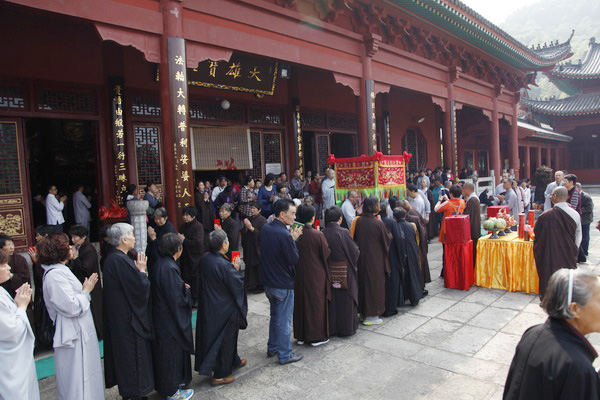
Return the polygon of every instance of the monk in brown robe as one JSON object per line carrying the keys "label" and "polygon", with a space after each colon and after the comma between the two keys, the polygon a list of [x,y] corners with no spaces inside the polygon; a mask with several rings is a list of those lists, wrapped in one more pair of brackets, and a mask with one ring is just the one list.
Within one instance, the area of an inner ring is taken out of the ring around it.
{"label": "monk in brown robe", "polygon": [[567,202],[568,192],[566,188],[561,186],[554,189],[551,196],[553,207],[543,213],[539,218],[534,227],[535,239],[533,247],[535,260],[539,278],[539,291],[540,297],[544,296],[547,284],[554,272],[562,268],[576,269],[577,265],[578,248],[581,242],[582,235],[580,217],[574,209],[570,208]]}
{"label": "monk in brown robe", "polygon": [[481,212],[480,201],[475,192],[475,188],[473,184],[467,181],[463,186],[462,191],[466,206],[464,211],[464,215],[469,215],[470,219],[470,226],[471,238],[473,241],[473,254],[474,266],[476,266],[476,250],[478,241],[481,235]]}
{"label": "monk in brown robe", "polygon": [[425,219],[422,216],[416,209],[413,209],[408,201],[403,200],[397,204],[406,210],[406,221],[416,224],[418,232],[419,258],[419,261],[423,275],[423,283],[431,283],[431,278],[428,260],[428,242],[427,244],[428,237],[426,223]]}
{"label": "monk in brown robe", "polygon": [[347,270],[346,283],[346,287],[332,288],[331,301],[329,305],[329,327],[331,336],[350,336],[355,334],[358,327],[358,293],[357,270],[357,263],[359,256],[359,250],[357,245],[353,240],[348,230],[341,227],[343,218],[341,208],[334,205],[325,211],[325,223],[326,227],[323,232],[331,251],[329,258],[329,265],[345,265]]}
{"label": "monk in brown robe", "polygon": [[185,206],[182,212],[182,218],[184,222],[180,227],[179,231],[179,235],[183,242],[183,252],[179,260],[182,280],[190,286],[193,305],[196,306],[198,299],[198,271],[200,260],[205,252],[205,242],[204,238],[205,230],[203,224],[197,220],[197,208],[190,206]]}
{"label": "monk in brown robe", "polygon": [[263,227],[266,223],[266,219],[262,216],[261,211],[262,203],[259,201],[255,201],[251,204],[250,211],[250,216],[243,221],[244,226],[242,230],[242,243],[244,263],[245,265],[244,276],[245,286],[248,291],[255,293],[262,293],[264,290],[260,280],[260,233]]}
{"label": "monk in brown robe", "polygon": [[328,306],[331,299],[331,283],[327,261],[330,255],[330,250],[324,235],[313,227],[315,219],[315,209],[312,205],[303,204],[298,207],[297,216],[297,221],[304,224],[302,234],[298,239],[296,243],[299,255],[299,259],[295,267],[296,271],[294,293],[294,313],[293,318],[294,336],[298,341],[298,345],[308,341],[312,346],[318,346],[327,343],[329,339]]}
{"label": "monk in brown robe", "polygon": [[375,216],[380,212],[379,200],[375,197],[369,197],[364,200],[362,217],[356,219],[354,234],[354,238],[360,250],[360,255],[357,262],[359,311],[363,318],[363,325],[370,325],[380,324],[384,321],[378,317],[385,312],[385,287],[386,277],[391,273],[388,257],[389,246],[393,237],[383,222]]}

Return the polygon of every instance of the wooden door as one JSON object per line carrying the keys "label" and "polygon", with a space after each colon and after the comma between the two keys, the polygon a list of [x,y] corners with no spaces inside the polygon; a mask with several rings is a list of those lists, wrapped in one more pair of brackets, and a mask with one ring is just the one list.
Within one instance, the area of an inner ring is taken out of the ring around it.
{"label": "wooden door", "polygon": [[12,237],[18,251],[24,251],[32,242],[32,224],[29,189],[27,177],[24,143],[24,136],[21,119],[15,118],[0,118],[0,232]]}
{"label": "wooden door", "polygon": [[[328,165],[328,158],[331,153],[330,144],[330,139],[329,134],[315,134],[316,152],[316,157],[317,169],[320,174],[324,174],[324,170]],[[313,174],[313,176],[317,174]]]}

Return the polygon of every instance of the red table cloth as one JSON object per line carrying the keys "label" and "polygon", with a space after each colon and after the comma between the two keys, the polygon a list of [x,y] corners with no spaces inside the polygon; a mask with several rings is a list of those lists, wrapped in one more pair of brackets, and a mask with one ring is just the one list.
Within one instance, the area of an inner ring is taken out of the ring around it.
{"label": "red table cloth", "polygon": [[445,218],[446,228],[446,244],[465,244],[471,240],[470,219],[470,215],[452,215]]}
{"label": "red table cloth", "polygon": [[449,288],[467,290],[474,284],[474,271],[473,248],[473,241],[469,240],[466,244],[444,244],[444,287]]}

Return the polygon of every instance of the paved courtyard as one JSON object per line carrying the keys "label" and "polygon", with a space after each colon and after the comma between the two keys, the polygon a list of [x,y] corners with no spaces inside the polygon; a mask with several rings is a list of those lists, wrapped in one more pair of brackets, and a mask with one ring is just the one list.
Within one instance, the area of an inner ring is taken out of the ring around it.
{"label": "paved courtyard", "polygon": [[[273,358],[266,358],[269,306],[264,294],[249,296],[249,327],[239,335],[239,355],[248,360],[248,365],[236,373],[236,381],[232,384],[212,389],[208,380],[195,375],[191,385],[196,391],[195,399],[450,399],[501,399],[505,380],[515,347],[524,331],[531,326],[543,322],[546,318],[536,295],[473,287],[468,291],[445,289],[440,275],[442,251],[440,244],[436,242],[430,246],[429,258],[434,280],[427,287],[429,294],[415,309],[407,305],[396,317],[385,319],[383,325],[368,327],[361,326],[355,336],[348,338],[332,338],[329,344],[316,348],[294,345],[294,350],[304,353],[304,361],[280,367]],[[578,266],[600,274],[600,232],[595,229],[600,213],[600,189],[592,189],[597,216],[591,230],[590,256],[588,262]],[[56,398],[54,377],[40,381],[43,400]],[[591,342],[600,350],[600,334],[590,335]],[[108,399],[120,399],[114,388],[105,392]],[[160,399],[155,393],[151,399]]]}

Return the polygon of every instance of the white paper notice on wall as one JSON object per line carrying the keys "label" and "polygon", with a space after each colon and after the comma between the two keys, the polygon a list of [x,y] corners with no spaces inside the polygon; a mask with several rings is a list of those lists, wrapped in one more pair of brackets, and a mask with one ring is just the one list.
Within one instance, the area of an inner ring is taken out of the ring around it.
{"label": "white paper notice on wall", "polygon": [[281,163],[266,163],[265,166],[265,173],[267,174],[271,173],[275,175],[279,174],[282,172],[281,169]]}

